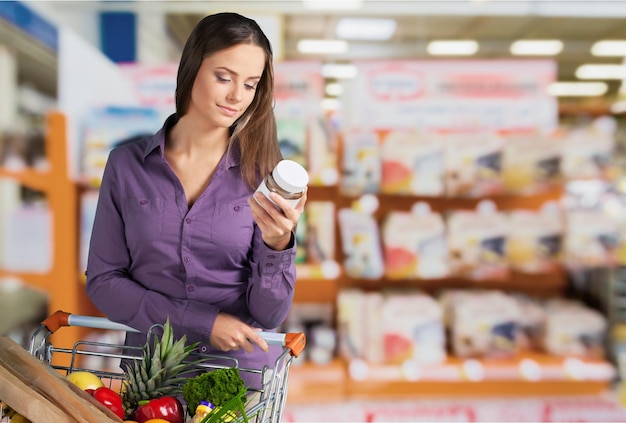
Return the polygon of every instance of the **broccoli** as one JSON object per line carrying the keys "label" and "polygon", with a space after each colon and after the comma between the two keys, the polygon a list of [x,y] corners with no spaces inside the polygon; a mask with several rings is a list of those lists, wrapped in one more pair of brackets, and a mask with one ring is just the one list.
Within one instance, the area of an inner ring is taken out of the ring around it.
{"label": "broccoli", "polygon": [[244,382],[239,373],[239,368],[223,368],[204,373],[189,379],[185,383],[183,387],[183,398],[186,402],[188,411],[192,414],[201,401],[208,401],[212,403],[217,407],[222,406],[234,397],[244,395],[241,400],[245,402],[245,396],[246,390]]}

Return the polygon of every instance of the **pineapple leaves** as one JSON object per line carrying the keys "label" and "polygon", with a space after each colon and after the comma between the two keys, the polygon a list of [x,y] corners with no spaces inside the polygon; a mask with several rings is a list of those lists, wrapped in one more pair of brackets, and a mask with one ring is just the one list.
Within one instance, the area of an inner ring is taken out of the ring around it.
{"label": "pineapple leaves", "polygon": [[146,342],[142,349],[142,356],[132,363],[125,363],[122,395],[127,414],[131,413],[138,405],[139,401],[152,399],[164,395],[174,395],[182,393],[182,384],[185,379],[183,375],[191,370],[196,363],[186,359],[198,347],[198,342],[187,345],[187,339],[185,335],[175,341],[173,328],[168,317],[163,327],[162,336],[154,335],[152,342]]}

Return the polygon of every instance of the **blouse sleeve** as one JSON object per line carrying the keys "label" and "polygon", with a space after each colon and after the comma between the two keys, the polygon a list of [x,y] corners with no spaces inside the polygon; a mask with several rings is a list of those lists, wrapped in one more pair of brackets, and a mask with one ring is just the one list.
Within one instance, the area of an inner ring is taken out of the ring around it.
{"label": "blouse sleeve", "polygon": [[263,242],[260,229],[255,225],[253,240],[253,250],[250,262],[252,271],[249,283],[247,295],[248,308],[252,317],[265,329],[274,329],[281,325],[287,317],[293,300],[296,278],[296,269],[295,265],[296,247],[295,235],[292,231],[290,247],[282,251],[274,251]]}

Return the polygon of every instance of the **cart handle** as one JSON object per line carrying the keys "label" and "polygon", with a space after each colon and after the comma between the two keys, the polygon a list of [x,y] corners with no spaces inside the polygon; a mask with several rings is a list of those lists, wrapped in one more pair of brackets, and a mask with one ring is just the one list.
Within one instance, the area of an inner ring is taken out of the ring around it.
{"label": "cart handle", "polygon": [[[73,314],[58,310],[41,322],[51,333],[54,333],[62,327],[68,327],[73,326],[89,328],[113,330],[132,332],[140,332],[139,330],[123,324],[115,322],[103,317],[88,316]],[[289,348],[291,356],[298,357],[306,345],[306,338],[303,332],[293,333],[278,333],[261,331],[259,334],[269,345],[277,345]]]}

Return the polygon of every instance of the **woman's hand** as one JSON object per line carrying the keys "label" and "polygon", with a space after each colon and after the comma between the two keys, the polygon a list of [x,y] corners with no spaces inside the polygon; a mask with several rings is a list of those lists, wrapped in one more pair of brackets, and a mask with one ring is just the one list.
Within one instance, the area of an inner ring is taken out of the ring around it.
{"label": "woman's hand", "polygon": [[256,193],[248,200],[252,213],[254,219],[262,232],[262,237],[266,245],[277,251],[281,251],[287,248],[291,240],[292,232],[296,225],[304,209],[307,199],[307,193],[305,189],[304,195],[294,208],[283,198],[279,195],[273,192],[269,194],[273,202],[280,207],[280,210],[268,199],[261,193]]}
{"label": "woman's hand", "polygon": [[229,351],[243,349],[248,352],[253,352],[255,344],[265,352],[269,350],[268,344],[259,334],[259,329],[256,329],[244,323],[234,316],[220,311],[215,320],[210,339],[210,344],[215,348],[221,351]]}

